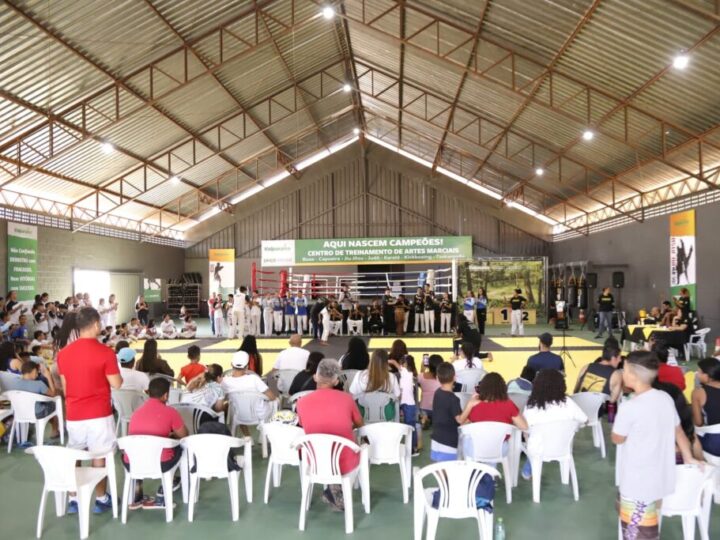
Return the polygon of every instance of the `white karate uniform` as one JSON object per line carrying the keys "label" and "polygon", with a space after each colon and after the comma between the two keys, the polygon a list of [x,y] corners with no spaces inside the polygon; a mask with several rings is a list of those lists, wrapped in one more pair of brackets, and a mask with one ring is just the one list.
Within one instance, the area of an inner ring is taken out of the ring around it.
{"label": "white karate uniform", "polygon": [[348,330],[348,334],[363,335],[363,320],[361,319],[357,320],[353,320],[348,317],[347,324]]}
{"label": "white karate uniform", "polygon": [[222,308],[216,308],[214,312],[214,322],[215,336],[220,337],[224,335],[225,325],[225,320]]}
{"label": "white karate uniform", "polygon": [[178,333],[174,323],[171,319],[168,321],[162,321],[160,325],[160,338],[165,339],[174,339],[178,337]]}
{"label": "white karate uniform", "polygon": [[434,334],[435,318],[435,313],[434,309],[430,309],[426,308],[424,312],[424,318],[425,330],[426,334]]}
{"label": "white karate uniform", "polygon": [[322,332],[321,341],[327,342],[331,332],[331,325],[330,314],[328,308],[324,307],[320,312],[320,316],[323,330]]}
{"label": "white karate uniform", "polygon": [[520,308],[517,310],[511,310],[511,335],[515,335],[522,336],[524,335],[523,312]]}
{"label": "white karate uniform", "polygon": [[451,319],[452,313],[442,313],[441,311],[440,333],[451,333]]}
{"label": "white karate uniform", "polygon": [[266,299],[263,299],[263,312],[264,334],[266,336],[272,336],[273,332],[273,310],[272,303]]}
{"label": "white karate uniform", "polygon": [[261,328],[261,319],[262,311],[260,306],[253,304],[249,311],[250,315],[249,316],[250,325],[249,323],[249,334],[255,336],[259,336]]}

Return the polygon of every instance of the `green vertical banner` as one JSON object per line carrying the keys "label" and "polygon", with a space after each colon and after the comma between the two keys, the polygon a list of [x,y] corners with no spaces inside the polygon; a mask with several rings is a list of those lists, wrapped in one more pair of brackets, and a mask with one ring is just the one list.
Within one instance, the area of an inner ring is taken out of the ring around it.
{"label": "green vertical banner", "polygon": [[692,306],[697,306],[696,275],[696,222],[694,209],[674,214],[670,215],[670,292],[673,297],[679,296],[681,289],[686,287],[690,294]]}
{"label": "green vertical banner", "polygon": [[162,301],[162,280],[160,279],[144,278],[144,295],[146,302],[151,303],[158,303]]}
{"label": "green vertical banner", "polygon": [[8,290],[15,290],[19,301],[33,300],[38,289],[37,284],[37,253],[38,249],[37,234],[37,227],[34,226],[8,222]]}

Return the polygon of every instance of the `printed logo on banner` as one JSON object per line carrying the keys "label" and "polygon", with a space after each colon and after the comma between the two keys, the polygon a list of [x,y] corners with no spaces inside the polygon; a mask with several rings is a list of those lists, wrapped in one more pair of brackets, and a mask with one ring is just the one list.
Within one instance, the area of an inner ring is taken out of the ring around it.
{"label": "printed logo on banner", "polygon": [[670,291],[672,296],[677,297],[680,293],[680,289],[687,288],[690,294],[692,306],[696,303],[696,262],[697,258],[696,247],[696,231],[695,210],[689,210],[670,215]]}
{"label": "printed logo on banner", "polygon": [[209,271],[209,278],[210,292],[218,293],[225,297],[229,294],[234,293],[235,285],[235,249],[208,249]]}
{"label": "printed logo on banner", "polygon": [[293,266],[295,263],[295,240],[271,240],[269,241],[262,241],[261,246],[261,264],[263,267],[284,266]]}

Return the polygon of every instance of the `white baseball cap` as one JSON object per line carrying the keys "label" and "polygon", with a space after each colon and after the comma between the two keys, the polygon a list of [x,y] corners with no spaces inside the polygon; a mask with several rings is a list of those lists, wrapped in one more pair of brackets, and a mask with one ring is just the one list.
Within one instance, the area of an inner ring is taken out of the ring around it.
{"label": "white baseball cap", "polygon": [[249,362],[249,355],[244,351],[236,351],[233,355],[231,362],[232,367],[238,369],[245,369]]}

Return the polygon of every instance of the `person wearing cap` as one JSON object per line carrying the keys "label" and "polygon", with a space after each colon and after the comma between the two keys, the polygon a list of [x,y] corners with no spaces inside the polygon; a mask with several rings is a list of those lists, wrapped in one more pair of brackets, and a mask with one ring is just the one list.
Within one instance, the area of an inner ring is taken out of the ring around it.
{"label": "person wearing cap", "polygon": [[120,365],[120,371],[123,381],[121,389],[130,390],[134,390],[140,392],[147,392],[150,380],[148,374],[134,369],[135,363],[135,358],[136,354],[134,350],[128,347],[123,347],[117,353],[117,358]]}
{"label": "person wearing cap", "polygon": [[527,300],[522,295],[521,289],[517,288],[509,301],[511,309],[511,336],[524,336],[523,313],[523,309]]}
{"label": "person wearing cap", "polygon": [[[223,378],[221,385],[222,389],[227,396],[228,401],[232,402],[232,398],[229,394],[233,392],[255,392],[264,394],[269,401],[275,400],[277,396],[256,373],[248,369],[248,365],[250,358],[248,354],[244,351],[236,351],[231,358],[232,373]],[[266,418],[271,410],[265,400],[261,400],[258,404],[255,412],[259,418]],[[241,426],[244,435],[249,437],[249,431],[247,426]]]}
{"label": "person wearing cap", "polygon": [[528,361],[526,365],[538,372],[544,369],[554,369],[563,373],[565,372],[564,363],[561,357],[550,351],[553,343],[553,336],[547,332],[539,335],[539,352],[529,357]]}

